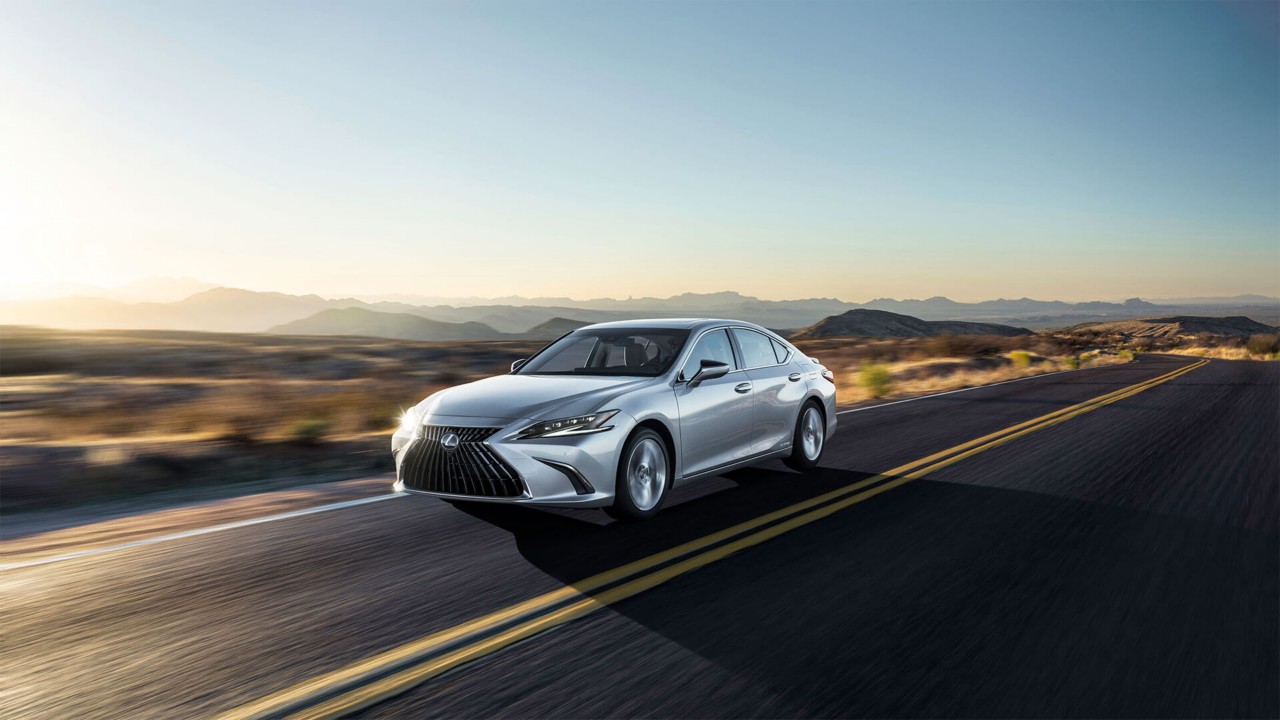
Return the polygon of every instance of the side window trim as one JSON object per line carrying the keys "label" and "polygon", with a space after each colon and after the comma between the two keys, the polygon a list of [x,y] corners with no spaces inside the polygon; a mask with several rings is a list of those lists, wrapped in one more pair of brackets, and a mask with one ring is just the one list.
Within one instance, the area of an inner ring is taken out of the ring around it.
{"label": "side window trim", "polygon": [[790,347],[780,341],[773,338],[769,338],[774,347],[776,356],[776,349],[783,349],[783,355],[777,364],[782,365],[788,363],[791,359],[793,352]]}
{"label": "side window trim", "polygon": [[588,354],[584,367],[594,367],[597,357],[601,350],[603,344],[600,341],[597,337],[592,347]]}
{"label": "side window trim", "polygon": [[723,328],[730,343],[731,352],[734,356],[735,360],[736,370],[746,370],[745,354],[741,350],[734,332],[732,331],[736,328],[730,327]]}

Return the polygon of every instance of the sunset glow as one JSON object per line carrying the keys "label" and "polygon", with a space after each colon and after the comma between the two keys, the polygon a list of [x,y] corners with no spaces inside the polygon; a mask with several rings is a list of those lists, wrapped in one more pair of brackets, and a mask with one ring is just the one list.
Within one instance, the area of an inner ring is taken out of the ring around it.
{"label": "sunset glow", "polygon": [[[896,296],[1107,298],[1280,292],[1280,83],[1275,62],[1277,4],[932,4],[421,4],[39,3],[9,3],[0,33],[0,229],[4,296],[28,297],[159,276],[192,276],[213,284],[296,293],[618,297],[735,290],[767,298]],[[825,260],[805,275],[782,272],[801,248]]]}

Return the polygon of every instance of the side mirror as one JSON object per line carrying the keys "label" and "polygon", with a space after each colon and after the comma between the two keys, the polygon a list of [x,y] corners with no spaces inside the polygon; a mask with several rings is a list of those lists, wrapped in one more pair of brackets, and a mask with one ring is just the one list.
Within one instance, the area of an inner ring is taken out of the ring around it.
{"label": "side mirror", "polygon": [[703,381],[719,378],[725,376],[729,371],[729,365],[723,362],[707,359],[703,359],[700,363],[700,369],[688,380],[689,387],[695,387]]}
{"label": "side mirror", "polygon": [[528,358],[522,358],[524,359],[519,359],[511,363],[511,371],[514,372],[524,365],[528,360]]}

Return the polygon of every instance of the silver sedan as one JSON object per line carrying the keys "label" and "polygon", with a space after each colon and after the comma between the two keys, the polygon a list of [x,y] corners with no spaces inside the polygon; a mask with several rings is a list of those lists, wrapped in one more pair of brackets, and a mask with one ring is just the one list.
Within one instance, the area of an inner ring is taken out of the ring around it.
{"label": "silver sedan", "polygon": [[776,457],[800,471],[815,468],[836,425],[834,378],[830,371],[771,331],[750,323],[728,320],[668,319],[616,322],[585,326],[556,340],[531,357],[512,364],[512,372],[438,391],[407,411],[392,441],[399,491],[432,495],[454,502],[485,502],[602,508],[619,519],[642,520],[658,512],[671,487]]}

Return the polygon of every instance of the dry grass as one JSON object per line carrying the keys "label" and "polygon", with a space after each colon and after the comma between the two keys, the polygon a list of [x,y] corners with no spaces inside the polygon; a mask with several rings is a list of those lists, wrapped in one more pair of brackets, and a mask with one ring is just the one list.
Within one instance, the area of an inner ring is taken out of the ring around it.
{"label": "dry grass", "polygon": [[[808,355],[816,357],[836,375],[838,398],[841,404],[865,402],[876,398],[895,399],[982,385],[1095,364],[1109,364],[1131,361],[1132,353],[1122,356],[1111,347],[1100,347],[1096,339],[1055,333],[1013,337],[983,336],[942,336],[926,338],[888,339],[830,338],[798,341],[797,346]],[[883,379],[876,380],[877,390],[871,391],[863,381],[862,370],[864,363],[885,367],[889,375],[887,391]]]}
{"label": "dry grass", "polygon": [[1207,334],[1171,337],[1132,337],[1119,334],[1085,333],[1081,336],[1096,344],[1118,347],[1138,352],[1154,352],[1233,360],[1280,360],[1280,335],[1269,333],[1255,334],[1250,336],[1228,335],[1211,335]]}
{"label": "dry grass", "polygon": [[511,361],[534,351],[539,343],[419,343],[350,338],[302,338],[234,334],[131,332],[64,332],[0,327],[0,443],[31,442],[77,443],[106,439],[188,436],[246,443],[343,438],[391,431],[402,409],[442,387],[506,371]]}
{"label": "dry grass", "polygon": [[114,382],[109,378],[70,378],[44,383],[42,390],[33,390],[26,379],[0,377],[0,393],[5,400],[0,416],[0,443],[25,442],[79,442],[98,439],[184,435],[248,443],[287,440],[302,423],[323,423],[326,435],[339,437],[391,430],[400,409],[443,386],[439,383],[387,378],[362,378],[345,381],[289,382],[265,379],[229,383],[192,381],[177,384],[161,380],[139,383]]}
{"label": "dry grass", "polygon": [[507,371],[512,360],[529,355],[540,342],[422,343],[357,338],[306,338],[257,335],[133,331],[76,332],[0,327],[0,473],[4,474],[2,511],[184,487],[296,477],[301,481],[354,476],[389,470],[388,438],[402,410],[441,387]]}
{"label": "dry grass", "polygon": [[[897,399],[985,385],[1070,369],[1072,364],[1067,357],[1053,358],[1029,356],[1025,361],[1003,358],[981,360],[970,358],[943,358],[927,361],[906,361],[888,364],[887,369],[892,378],[892,394],[883,395],[883,399]],[[868,391],[861,381],[860,373],[847,374],[838,377],[838,397],[841,404],[865,402],[882,397]],[[1124,356],[1114,353],[1087,353],[1080,356],[1080,367],[1126,363],[1132,361],[1132,355]]]}
{"label": "dry grass", "polygon": [[1280,353],[1256,354],[1244,347],[1215,347],[1189,346],[1169,349],[1161,351],[1173,354],[1219,359],[1238,360],[1280,360]]}
{"label": "dry grass", "polygon": [[1267,333],[1244,336],[1220,336],[1204,335],[1184,337],[1151,339],[1143,338],[1120,338],[1116,342],[1141,350],[1200,357],[1234,360],[1280,360],[1280,335]]}

